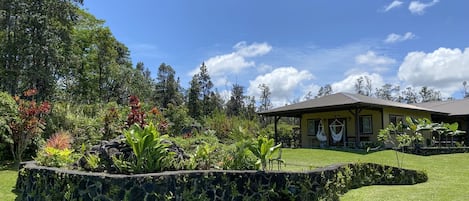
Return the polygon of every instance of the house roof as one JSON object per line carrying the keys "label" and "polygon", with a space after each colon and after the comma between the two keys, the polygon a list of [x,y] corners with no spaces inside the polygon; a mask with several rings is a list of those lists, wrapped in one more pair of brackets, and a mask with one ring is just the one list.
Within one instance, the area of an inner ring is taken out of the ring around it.
{"label": "house roof", "polygon": [[338,93],[321,97],[316,99],[313,99],[298,103],[276,108],[270,110],[259,112],[259,114],[269,116],[284,116],[299,117],[302,113],[316,112],[336,110],[346,110],[356,108],[382,108],[386,107],[401,108],[420,111],[426,111],[434,113],[443,114],[447,114],[447,113],[436,110],[431,109],[408,104],[400,103],[392,101],[384,100],[358,94],[344,93],[343,91],[342,93]]}
{"label": "house roof", "polygon": [[449,113],[450,116],[469,116],[469,98],[464,98],[466,99],[457,100],[441,101],[433,102],[429,102],[414,104],[415,105],[419,107],[423,107],[444,112]]}

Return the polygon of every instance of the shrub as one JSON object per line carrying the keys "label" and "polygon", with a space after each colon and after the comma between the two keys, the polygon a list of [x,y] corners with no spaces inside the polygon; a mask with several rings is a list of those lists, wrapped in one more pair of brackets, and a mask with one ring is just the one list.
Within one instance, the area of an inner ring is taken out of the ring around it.
{"label": "shrub", "polygon": [[[23,153],[28,147],[31,143],[33,139],[41,136],[45,127],[46,123],[43,117],[50,112],[50,104],[47,102],[43,102],[39,104],[34,100],[26,100],[19,97],[15,95],[15,100],[17,104],[18,112],[18,118],[15,118],[9,125],[11,139],[13,143],[10,143],[10,147],[15,161],[19,162],[22,161]],[[38,93],[36,89],[32,89],[24,92],[24,97],[31,98]]]}
{"label": "shrub", "polygon": [[71,137],[69,133],[63,132],[58,132],[48,139],[44,148],[39,151],[35,159],[40,165],[48,166],[53,167],[64,167],[68,166],[74,162],[78,157],[78,155],[73,153],[73,149],[70,149],[71,145]]}
{"label": "shrub", "polygon": [[267,137],[259,136],[256,141],[253,142],[249,147],[249,149],[254,155],[257,159],[256,166],[262,170],[262,171],[266,171],[267,163],[278,150],[281,146],[281,144],[275,145],[274,139],[268,139]]}
{"label": "shrub", "polygon": [[[174,153],[168,151],[167,147],[168,145],[161,142],[165,136],[160,136],[160,134],[154,125],[152,123],[142,128],[137,124],[133,125],[129,130],[123,131],[126,138],[126,143],[132,148],[134,156],[127,162],[130,167],[130,171],[134,173],[140,173],[157,172],[165,170],[170,168],[171,164],[171,160]],[[125,161],[120,167],[125,169],[124,165],[126,165]],[[119,163],[121,159],[115,159],[115,162]]]}
{"label": "shrub", "polygon": [[253,142],[251,141],[253,140],[242,140],[229,147],[225,156],[223,160],[223,169],[247,170],[252,170],[256,168],[256,159],[255,157],[249,149],[249,148]]}

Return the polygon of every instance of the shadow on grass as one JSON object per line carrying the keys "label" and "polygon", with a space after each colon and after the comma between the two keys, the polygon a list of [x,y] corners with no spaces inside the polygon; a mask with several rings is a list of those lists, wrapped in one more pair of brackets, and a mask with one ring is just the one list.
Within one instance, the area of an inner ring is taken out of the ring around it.
{"label": "shadow on grass", "polygon": [[352,153],[356,154],[365,155],[381,151],[384,149],[369,149],[357,148],[353,148],[335,147],[328,147],[326,148],[312,148],[315,149],[326,150],[333,151],[337,151],[341,152]]}
{"label": "shadow on grass", "polygon": [[4,161],[0,162],[0,171],[9,170],[14,171],[18,171],[19,165],[19,163],[16,163],[12,161]]}

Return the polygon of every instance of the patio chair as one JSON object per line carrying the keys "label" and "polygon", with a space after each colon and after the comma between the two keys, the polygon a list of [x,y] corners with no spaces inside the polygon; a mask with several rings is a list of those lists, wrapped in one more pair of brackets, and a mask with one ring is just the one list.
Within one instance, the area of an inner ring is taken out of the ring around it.
{"label": "patio chair", "polygon": [[270,158],[269,160],[269,164],[270,170],[273,170],[273,165],[275,161],[277,163],[277,167],[279,171],[281,168],[281,164],[283,164],[286,168],[286,164],[285,162],[282,158],[282,149],[280,148],[278,152],[278,156],[275,158]]}

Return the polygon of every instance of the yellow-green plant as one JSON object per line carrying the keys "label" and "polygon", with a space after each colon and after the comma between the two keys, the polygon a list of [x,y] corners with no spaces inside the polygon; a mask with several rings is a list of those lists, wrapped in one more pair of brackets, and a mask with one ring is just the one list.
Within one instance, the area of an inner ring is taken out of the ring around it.
{"label": "yellow-green plant", "polygon": [[132,161],[130,161],[132,169],[135,173],[158,172],[169,168],[171,164],[171,160],[174,153],[168,151],[167,144],[162,143],[162,141],[166,136],[161,136],[156,127],[151,123],[143,127],[138,126],[140,125],[135,124],[128,130],[124,131],[124,136],[125,134],[127,144],[132,148],[134,156]]}
{"label": "yellow-green plant", "polygon": [[265,171],[268,163],[269,159],[271,159],[274,154],[278,151],[281,146],[281,144],[279,144],[275,145],[274,139],[267,139],[269,138],[263,136],[259,136],[256,141],[255,141],[249,146],[249,150],[253,153],[256,158],[257,156],[257,160],[256,164],[259,169],[260,167],[262,171]]}
{"label": "yellow-green plant", "polygon": [[52,167],[65,167],[71,164],[75,161],[76,158],[72,150],[67,148],[63,149],[59,149],[52,147],[45,147],[45,148],[39,151],[36,158],[35,159],[39,165],[42,165]]}

